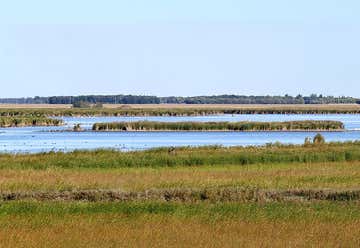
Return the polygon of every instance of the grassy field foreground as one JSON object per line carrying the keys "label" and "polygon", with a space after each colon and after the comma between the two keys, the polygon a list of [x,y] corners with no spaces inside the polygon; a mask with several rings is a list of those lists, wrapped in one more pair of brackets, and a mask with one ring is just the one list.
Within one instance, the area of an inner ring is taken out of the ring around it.
{"label": "grassy field foreground", "polygon": [[358,203],[315,203],[309,204],[287,203],[272,203],[261,205],[254,203],[241,204],[237,203],[201,204],[153,203],[75,203],[50,202],[46,203],[30,202],[17,202],[0,205],[0,242],[3,247],[244,247],[260,247],[264,246],[279,247],[289,246],[302,247],[315,246],[336,247],[340,246],[355,247],[359,245],[360,239],[360,209]]}
{"label": "grassy field foreground", "polygon": [[5,168],[0,170],[0,193],[15,192],[49,192],[87,190],[115,190],[127,192],[140,192],[151,189],[198,189],[237,188],[272,190],[321,189],[346,190],[358,189],[360,183],[360,161],[354,161],[350,162],[290,163],[256,164],[248,165],[221,165],[188,167],[188,166],[149,168],[145,167],[133,168],[49,168],[42,169],[36,168]]}
{"label": "grassy field foreground", "polygon": [[286,246],[299,247],[319,246],[324,247],[359,247],[360,240],[360,144],[355,142],[298,146],[288,145],[270,145],[262,147],[238,147],[166,148],[126,153],[106,150],[24,155],[0,154],[0,247],[244,247],[282,247]]}

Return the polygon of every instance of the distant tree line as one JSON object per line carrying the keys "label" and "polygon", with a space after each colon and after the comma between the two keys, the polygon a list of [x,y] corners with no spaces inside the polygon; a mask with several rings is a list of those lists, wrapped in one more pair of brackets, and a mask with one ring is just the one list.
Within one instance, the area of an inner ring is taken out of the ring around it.
{"label": "distant tree line", "polygon": [[360,105],[360,100],[352,97],[340,97],[326,96],[313,94],[309,96],[296,95],[296,97],[287,95],[283,96],[253,96],[231,95],[206,96],[184,97],[164,97],[159,100],[163,103],[172,103],[195,104],[332,104],[359,103]]}
{"label": "distant tree line", "polygon": [[95,104],[159,104],[163,103],[180,104],[337,104],[356,103],[360,104],[360,99],[342,96],[341,97],[327,96],[313,94],[309,96],[301,96],[303,95],[292,96],[287,95],[281,96],[255,96],[233,95],[200,96],[186,97],[177,97],[173,96],[167,97],[133,95],[95,95],[73,96],[62,96],[40,97],[39,96],[26,98],[4,98],[0,99],[0,103],[13,104],[72,104],[80,102],[84,103]]}

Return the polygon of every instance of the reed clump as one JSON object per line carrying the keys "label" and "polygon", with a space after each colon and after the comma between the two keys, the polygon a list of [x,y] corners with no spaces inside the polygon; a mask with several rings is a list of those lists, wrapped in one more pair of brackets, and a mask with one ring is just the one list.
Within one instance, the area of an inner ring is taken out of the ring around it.
{"label": "reed clump", "polygon": [[101,123],[95,123],[92,129],[95,131],[333,131],[344,130],[344,126],[342,122],[336,121],[299,121],[277,122],[161,122],[140,121],[136,122],[123,122]]}
{"label": "reed clump", "polygon": [[79,132],[83,131],[83,130],[80,124],[75,124],[73,127],[73,131],[75,132]]}

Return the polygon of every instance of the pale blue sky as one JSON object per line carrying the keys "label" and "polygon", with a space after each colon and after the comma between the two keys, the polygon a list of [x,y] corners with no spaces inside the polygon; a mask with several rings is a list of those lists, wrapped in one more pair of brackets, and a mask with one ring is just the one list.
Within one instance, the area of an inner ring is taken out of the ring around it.
{"label": "pale blue sky", "polygon": [[355,0],[305,0],[299,1],[269,0],[236,1],[226,0],[138,1],[104,0],[100,1],[78,0],[46,1],[34,0],[30,1],[0,0],[0,97],[96,94],[147,94],[165,96],[169,95],[254,94],[258,95],[322,93],[326,95],[350,95],[360,98],[360,2]]}

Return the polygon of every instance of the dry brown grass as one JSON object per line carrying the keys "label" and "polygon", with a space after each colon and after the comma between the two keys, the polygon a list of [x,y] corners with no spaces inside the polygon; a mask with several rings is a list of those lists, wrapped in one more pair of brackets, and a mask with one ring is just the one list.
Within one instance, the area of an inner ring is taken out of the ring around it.
{"label": "dry brown grass", "polygon": [[0,229],[0,241],[1,247],[310,247],[358,247],[360,243],[360,222],[356,221],[350,222],[321,222],[316,220],[308,222],[297,222],[271,221],[263,220],[258,222],[238,220],[237,219],[210,223],[196,219],[186,219],[171,217],[162,217],[152,218],[148,216],[144,216],[131,221],[120,215],[106,215],[99,214],[95,215],[73,216],[63,219],[52,217],[48,224],[42,225],[28,225],[25,218],[19,217],[1,221],[12,223]]}
{"label": "dry brown grass", "polygon": [[224,186],[246,186],[255,187],[263,189],[295,189],[299,188],[304,189],[308,188],[327,189],[346,189],[357,188],[360,184],[360,162],[332,162],[330,163],[315,163],[264,165],[230,166],[195,167],[160,168],[133,168],[111,169],[48,169],[44,170],[28,169],[24,170],[16,169],[2,169],[0,175],[0,188],[2,192],[37,190],[106,189],[118,189],[128,191],[138,191],[153,188],[203,187]]}

